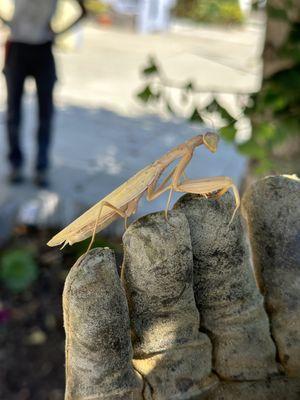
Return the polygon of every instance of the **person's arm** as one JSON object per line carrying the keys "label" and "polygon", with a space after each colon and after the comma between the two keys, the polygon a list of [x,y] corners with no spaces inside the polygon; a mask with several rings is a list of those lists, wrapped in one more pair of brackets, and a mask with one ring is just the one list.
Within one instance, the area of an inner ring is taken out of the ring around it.
{"label": "person's arm", "polygon": [[55,35],[60,35],[64,33],[65,33],[71,29],[76,25],[77,25],[79,21],[80,21],[87,15],[87,11],[85,6],[84,4],[84,0],[76,0],[80,6],[81,12],[78,18],[73,21],[70,25],[58,32],[55,32]]}

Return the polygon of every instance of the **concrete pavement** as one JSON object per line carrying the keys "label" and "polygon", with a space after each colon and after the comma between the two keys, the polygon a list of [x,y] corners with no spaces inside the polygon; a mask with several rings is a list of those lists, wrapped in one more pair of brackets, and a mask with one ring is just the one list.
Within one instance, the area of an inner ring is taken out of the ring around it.
{"label": "concrete pavement", "polygon": [[[145,36],[110,28],[100,28],[88,23],[83,29],[83,46],[75,51],[56,50],[59,80],[56,90],[56,100],[57,108],[53,149],[52,153],[53,167],[51,172],[52,188],[48,191],[37,191],[29,182],[16,189],[7,186],[4,178],[7,171],[5,160],[5,137],[4,124],[5,92],[4,79],[0,80],[0,201],[0,227],[2,219],[8,227],[2,233],[2,240],[16,221],[30,222],[37,220],[42,224],[62,225],[71,220],[89,205],[101,198],[146,165],[159,157],[167,150],[198,132],[199,128],[186,123],[182,120],[166,116],[159,108],[147,109],[138,103],[134,95],[142,83],[139,71],[149,54],[155,54],[168,75],[174,80],[193,79],[200,87],[213,89],[217,87],[221,93],[233,89],[245,93],[257,90],[259,86],[261,65],[259,59],[263,34],[263,24],[258,20],[254,20],[244,27],[227,29],[173,23],[171,32]],[[222,143],[217,154],[211,155],[203,149],[198,150],[188,170],[190,177],[199,177],[219,175],[229,175],[238,183],[245,169],[245,160],[234,152],[232,147]],[[27,93],[24,103],[24,119],[23,142],[27,158],[26,173],[30,177],[34,156],[35,104],[32,83],[28,82]],[[139,210],[140,214],[164,208],[166,199],[161,198],[152,203],[142,201]],[[226,94],[222,98],[235,113],[240,112],[235,95]]]}

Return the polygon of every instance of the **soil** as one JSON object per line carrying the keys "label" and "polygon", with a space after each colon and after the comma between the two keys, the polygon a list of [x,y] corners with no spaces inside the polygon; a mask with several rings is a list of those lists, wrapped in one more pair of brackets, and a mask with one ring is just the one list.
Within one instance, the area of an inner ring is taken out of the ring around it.
{"label": "soil", "polygon": [[[12,249],[20,248],[33,250],[38,267],[38,278],[25,290],[20,293],[14,293],[5,286],[4,282],[0,282],[0,400],[62,400],[64,396],[64,343],[65,339],[62,315],[62,294],[64,282],[69,269],[86,248],[86,242],[62,250],[47,247],[46,243],[53,236],[53,232],[37,230],[33,228],[19,227],[16,231],[14,237],[0,251],[0,260],[3,253]],[[97,240],[96,246],[108,246],[115,249],[118,265],[120,265],[122,256],[119,238],[101,238]]]}

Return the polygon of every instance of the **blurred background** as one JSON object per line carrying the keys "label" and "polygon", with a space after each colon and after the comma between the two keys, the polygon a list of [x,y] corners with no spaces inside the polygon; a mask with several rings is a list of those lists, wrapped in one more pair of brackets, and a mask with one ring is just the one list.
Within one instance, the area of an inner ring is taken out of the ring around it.
{"label": "blurred background", "polygon": [[[26,80],[26,93],[23,98],[22,145],[26,154],[25,181],[20,185],[8,184],[6,178],[8,172],[5,123],[6,119],[6,88],[4,76],[0,79],[0,399],[11,400],[43,399],[55,400],[64,399],[64,338],[61,301],[63,285],[68,270],[87,247],[86,242],[63,249],[49,248],[45,245],[53,234],[138,171],[181,142],[208,129],[219,129],[222,140],[218,152],[212,156],[203,148],[197,149],[187,171],[189,177],[197,178],[222,175],[230,175],[241,190],[257,178],[273,173],[299,174],[300,168],[300,40],[300,4],[295,0],[239,0],[84,0],[88,15],[70,31],[57,37],[54,48],[58,79],[55,89],[55,110],[54,135],[51,156],[50,186],[46,189],[37,189],[30,180],[36,147],[35,134],[37,107],[34,81]],[[80,8],[74,0],[60,0],[51,26],[56,33],[79,16]],[[124,227],[120,220],[99,234],[95,245],[112,247],[116,252],[118,263],[122,261],[121,237]],[[165,208],[166,197],[162,196],[153,202],[141,201],[137,216]],[[0,0],[0,16],[9,21],[14,11],[14,0]],[[5,44],[9,34],[8,27],[0,22],[0,58],[3,66]]]}

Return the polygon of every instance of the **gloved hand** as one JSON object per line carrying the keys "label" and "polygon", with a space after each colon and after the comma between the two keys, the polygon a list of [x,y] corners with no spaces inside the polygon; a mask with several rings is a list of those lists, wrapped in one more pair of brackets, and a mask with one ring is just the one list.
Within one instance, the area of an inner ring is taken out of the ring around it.
{"label": "gloved hand", "polygon": [[[123,280],[119,278],[113,252],[109,249],[97,248],[80,258],[71,270],[66,280],[63,298],[66,336],[66,400],[141,400],[222,399],[226,400],[247,399],[300,399],[300,180],[294,177],[268,177],[253,185],[245,194],[242,209],[248,224],[239,211],[230,226],[229,222],[234,208],[234,200],[229,192],[217,200],[186,194],[177,203],[166,221],[162,213],[150,214],[133,223],[126,231],[123,238],[125,258]],[[249,233],[255,269],[254,273],[246,228]]]}

